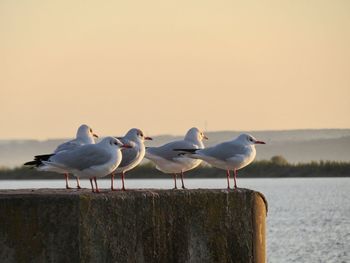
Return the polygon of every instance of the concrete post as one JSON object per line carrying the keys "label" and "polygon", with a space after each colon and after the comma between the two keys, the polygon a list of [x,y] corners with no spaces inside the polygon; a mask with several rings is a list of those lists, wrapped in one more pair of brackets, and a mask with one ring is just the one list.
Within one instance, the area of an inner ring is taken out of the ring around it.
{"label": "concrete post", "polygon": [[63,190],[42,189],[38,190],[0,190],[0,262],[116,262],[245,262],[266,262],[265,230],[266,202],[261,194],[247,189],[239,189],[235,191],[203,189],[193,190],[132,190],[125,192],[107,192],[99,194],[90,193],[89,190]]}

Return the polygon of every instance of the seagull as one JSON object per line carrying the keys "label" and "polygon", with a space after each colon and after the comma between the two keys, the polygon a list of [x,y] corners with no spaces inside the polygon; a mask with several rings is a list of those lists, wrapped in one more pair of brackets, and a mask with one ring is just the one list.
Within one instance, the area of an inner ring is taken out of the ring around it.
{"label": "seagull", "polygon": [[[121,148],[130,148],[131,146],[122,143],[121,141],[114,137],[107,137],[96,144],[89,144],[81,146],[69,151],[63,151],[53,154],[46,160],[42,161],[45,166],[61,169],[67,171],[77,177],[84,178],[89,178],[91,184],[92,192],[100,193],[97,183],[97,178],[107,176],[115,170],[121,162],[122,158]],[[95,183],[95,190],[92,179]]]}
{"label": "seagull", "polygon": [[[54,154],[64,151],[69,151],[74,149],[80,146],[90,144],[95,144],[95,138],[99,138],[98,137],[87,124],[82,124],[77,131],[76,138],[61,144],[55,149]],[[68,172],[59,168],[55,167],[49,167],[44,165],[42,161],[47,159],[53,155],[51,154],[47,154],[43,155],[39,155],[35,156],[33,161],[27,162],[23,165],[27,165],[34,166],[40,171],[48,171],[60,173],[64,174],[66,183],[66,189],[70,189],[68,179]],[[77,183],[77,188],[81,190],[79,179],[79,177],[76,177]]]}
{"label": "seagull", "polygon": [[93,138],[98,138],[98,137],[88,125],[84,124],[82,124],[78,129],[77,131],[76,138],[74,139],[61,144],[55,149],[54,153],[57,153],[61,151],[71,150],[78,146],[84,145],[87,144],[95,144],[95,139]]}
{"label": "seagull", "polygon": [[209,139],[199,129],[194,127],[189,130],[186,134],[184,139],[176,141],[171,142],[159,147],[147,147],[145,157],[155,163],[157,169],[165,173],[170,173],[174,174],[174,189],[177,189],[177,185],[176,181],[178,173],[181,173],[182,188],[185,189],[183,178],[185,172],[194,168],[198,166],[202,162],[199,160],[182,155],[182,156],[177,152],[173,150],[177,148],[186,149],[203,149],[204,145],[202,141],[204,139]]}
{"label": "seagull", "polygon": [[254,159],[256,155],[255,144],[265,144],[265,142],[258,140],[252,136],[248,134],[241,134],[236,138],[230,141],[225,142],[215,145],[217,146],[210,147],[203,149],[188,149],[177,147],[176,151],[185,152],[179,154],[186,156],[196,159],[204,160],[211,165],[217,168],[226,170],[227,174],[227,188],[230,189],[230,170],[233,170],[234,174],[234,188],[237,189],[236,178],[238,170],[250,164]]}
{"label": "seagull", "polygon": [[118,167],[111,175],[111,190],[114,191],[114,176],[117,172],[121,174],[122,182],[122,190],[125,191],[125,187],[124,182],[125,172],[129,171],[139,165],[145,155],[145,148],[144,141],[153,139],[150,137],[145,137],[143,132],[140,129],[134,128],[130,129],[124,137],[116,137],[124,144],[128,144],[134,147],[127,149],[123,149],[122,154],[122,160]]}

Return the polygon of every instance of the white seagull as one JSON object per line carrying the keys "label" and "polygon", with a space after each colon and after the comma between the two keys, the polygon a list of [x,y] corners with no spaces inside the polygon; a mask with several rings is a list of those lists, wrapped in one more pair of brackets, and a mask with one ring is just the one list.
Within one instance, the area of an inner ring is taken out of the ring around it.
{"label": "white seagull", "polygon": [[[44,165],[55,168],[58,168],[67,171],[80,178],[89,178],[93,192],[100,192],[97,183],[97,178],[106,176],[113,172],[121,162],[122,158],[121,148],[128,148],[132,146],[124,144],[116,138],[112,137],[107,137],[96,144],[90,144],[81,146],[69,151],[62,151],[52,155],[48,160],[42,161]],[[95,182],[96,190],[94,188],[92,180]]]}
{"label": "white seagull", "polygon": [[186,134],[184,139],[176,141],[171,142],[159,147],[147,147],[145,157],[155,163],[157,169],[165,173],[170,173],[174,174],[174,189],[177,189],[177,185],[176,181],[178,172],[181,176],[182,188],[185,189],[183,178],[184,174],[183,173],[192,169],[198,166],[202,161],[182,155],[173,150],[177,148],[186,149],[203,149],[204,145],[202,141],[204,139],[208,139],[199,129],[195,128],[191,128]]}
{"label": "white seagull", "polygon": [[237,188],[236,179],[237,174],[237,170],[238,170],[248,165],[255,159],[256,153],[255,144],[265,144],[265,142],[257,140],[252,136],[248,134],[241,134],[236,138],[230,141],[225,142],[215,145],[217,146],[210,147],[203,149],[189,149],[177,147],[176,151],[185,152],[184,155],[192,158],[197,159],[203,160],[213,166],[217,168],[226,170],[227,174],[227,188],[230,189],[230,170],[233,170],[234,174],[234,185],[235,189]]}
{"label": "white seagull", "polygon": [[[77,131],[76,138],[61,144],[55,149],[54,154],[64,151],[69,151],[74,149],[80,146],[90,144],[95,144],[95,138],[99,138],[92,130],[88,125],[82,124]],[[66,183],[66,189],[70,189],[68,179],[68,171],[56,167],[48,166],[44,165],[42,161],[48,159],[53,154],[46,154],[44,155],[39,155],[35,156],[33,161],[27,162],[23,165],[35,166],[37,170],[42,171],[47,171],[60,173],[64,174]],[[76,177],[77,183],[77,188],[81,190],[79,179],[79,177]]]}
{"label": "white seagull", "polygon": [[153,139],[150,137],[145,137],[143,132],[140,129],[134,128],[130,129],[124,137],[116,137],[124,144],[131,145],[133,148],[123,149],[122,154],[122,160],[118,167],[111,175],[111,190],[114,191],[114,175],[120,173],[122,180],[122,190],[126,191],[125,190],[124,179],[126,172],[136,167],[141,162],[145,155],[145,148],[144,141]]}

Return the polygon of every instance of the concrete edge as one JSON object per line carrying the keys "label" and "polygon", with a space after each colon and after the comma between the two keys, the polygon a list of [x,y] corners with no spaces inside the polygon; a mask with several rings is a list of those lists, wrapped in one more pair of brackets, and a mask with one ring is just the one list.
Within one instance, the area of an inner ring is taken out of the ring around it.
{"label": "concrete edge", "polygon": [[254,193],[253,201],[254,203],[252,212],[253,216],[253,253],[254,258],[253,262],[258,263],[266,263],[266,223],[267,207],[267,203],[265,198],[259,191]]}

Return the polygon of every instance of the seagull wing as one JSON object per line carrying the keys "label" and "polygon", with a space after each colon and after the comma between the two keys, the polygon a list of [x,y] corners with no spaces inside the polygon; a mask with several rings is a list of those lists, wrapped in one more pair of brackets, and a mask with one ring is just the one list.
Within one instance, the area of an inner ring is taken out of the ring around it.
{"label": "seagull wing", "polygon": [[[198,146],[190,142],[184,140],[180,140],[178,141],[174,141],[159,147],[150,147],[146,149],[147,153],[151,154],[152,155],[158,156],[162,158],[170,161],[174,161],[174,159],[179,157],[179,151],[175,151],[174,149],[198,149]],[[146,157],[147,159],[147,154]]]}
{"label": "seagull wing", "polygon": [[92,144],[90,145],[84,145],[79,147],[74,150],[70,151],[66,151],[60,152],[52,156],[45,164],[61,167],[64,167],[68,169],[84,170],[94,166],[102,165],[108,162],[112,157],[112,153],[97,145]]}
{"label": "seagull wing", "polygon": [[216,159],[223,161],[225,161],[236,156],[238,157],[247,153],[247,148],[242,145],[232,142],[225,142],[218,144],[215,146],[199,150],[197,153],[200,155],[203,155],[215,158]]}
{"label": "seagull wing", "polygon": [[133,162],[138,156],[139,154],[139,150],[137,146],[136,148],[136,143],[124,137],[123,137],[119,140],[124,144],[130,145],[133,147],[131,148],[126,148],[122,150],[122,160],[118,167],[119,168],[121,168],[127,166]]}
{"label": "seagull wing", "polygon": [[59,145],[55,150],[54,153],[57,153],[63,151],[67,151],[74,150],[75,148],[80,146],[84,144],[83,143],[76,139],[75,139],[68,141]]}

